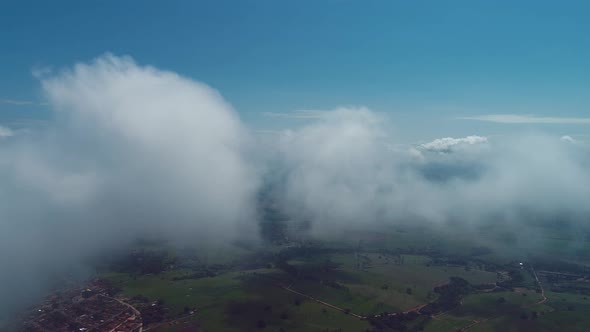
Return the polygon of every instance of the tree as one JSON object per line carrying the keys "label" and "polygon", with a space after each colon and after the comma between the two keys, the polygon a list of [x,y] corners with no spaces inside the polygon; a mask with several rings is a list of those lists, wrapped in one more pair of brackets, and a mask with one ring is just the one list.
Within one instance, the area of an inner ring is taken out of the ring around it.
{"label": "tree", "polygon": [[265,321],[263,320],[258,320],[257,324],[258,328],[262,328],[261,329],[266,327],[267,326]]}

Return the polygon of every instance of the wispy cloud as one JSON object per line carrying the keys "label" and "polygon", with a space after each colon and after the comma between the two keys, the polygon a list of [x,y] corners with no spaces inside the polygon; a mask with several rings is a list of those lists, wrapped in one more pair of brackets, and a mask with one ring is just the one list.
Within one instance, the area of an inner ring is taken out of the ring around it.
{"label": "wispy cloud", "polygon": [[319,110],[295,110],[297,111],[285,112],[264,112],[263,115],[269,117],[281,118],[296,119],[318,119],[323,117],[327,111]]}
{"label": "wispy cloud", "polygon": [[259,129],[261,130],[256,130],[252,131],[256,134],[269,135],[280,135],[284,133],[284,131],[278,130],[273,130]]}
{"label": "wispy cloud", "polygon": [[2,126],[0,126],[0,139],[2,138],[9,137],[14,135],[13,131],[9,128]]}
{"label": "wispy cloud", "polygon": [[456,138],[448,137],[436,139],[430,142],[422,144],[419,147],[425,150],[445,152],[446,151],[450,151],[451,148],[457,145],[464,144],[471,145],[483,143],[489,142],[488,141],[487,137],[473,135],[461,138]]}
{"label": "wispy cloud", "polygon": [[541,117],[533,115],[505,114],[489,114],[489,115],[458,117],[458,119],[467,120],[473,120],[499,123],[514,124],[590,124],[590,118],[572,117]]}
{"label": "wispy cloud", "polygon": [[15,105],[20,106],[44,106],[48,105],[48,103],[28,100],[24,100],[6,99],[0,99],[0,103],[3,104]]}
{"label": "wispy cloud", "polygon": [[578,141],[572,137],[568,135],[565,135],[561,137],[560,140],[566,142],[571,143],[575,143]]}

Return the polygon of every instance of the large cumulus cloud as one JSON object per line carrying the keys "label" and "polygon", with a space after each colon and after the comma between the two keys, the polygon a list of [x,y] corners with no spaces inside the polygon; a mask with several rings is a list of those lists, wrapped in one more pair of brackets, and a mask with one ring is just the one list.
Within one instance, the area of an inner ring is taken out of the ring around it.
{"label": "large cumulus cloud", "polygon": [[489,139],[479,136],[437,139],[422,145],[392,148],[394,139],[388,126],[377,114],[365,109],[339,109],[325,114],[322,118],[297,130],[284,133],[281,150],[286,166],[284,193],[286,209],[291,209],[293,215],[313,220],[315,229],[320,233],[334,232],[346,227],[364,227],[381,223],[391,224],[421,220],[442,224],[458,222],[468,227],[491,223],[513,226],[513,231],[532,219],[561,220],[566,219],[586,224],[590,211],[585,201],[590,195],[590,173],[588,169],[588,153],[586,147],[573,145],[554,137],[541,134],[521,134]]}
{"label": "large cumulus cloud", "polygon": [[218,92],[203,84],[172,73],[138,65],[130,58],[105,55],[89,63],[79,63],[75,67],[41,77],[42,88],[53,112],[52,119],[43,130],[15,136],[0,145],[0,179],[3,184],[0,190],[0,265],[3,271],[0,275],[0,306],[15,307],[18,301],[46,283],[54,270],[61,275],[82,258],[151,231],[178,237],[183,234],[195,241],[223,242],[234,238],[239,229],[254,219],[257,178],[253,163],[246,158],[251,143],[247,132],[234,111]]}
{"label": "large cumulus cloud", "polygon": [[461,138],[448,137],[436,139],[430,142],[426,143],[420,145],[420,148],[432,151],[448,152],[454,147],[467,144],[471,145],[483,143],[487,142],[487,138],[485,137],[474,135]]}

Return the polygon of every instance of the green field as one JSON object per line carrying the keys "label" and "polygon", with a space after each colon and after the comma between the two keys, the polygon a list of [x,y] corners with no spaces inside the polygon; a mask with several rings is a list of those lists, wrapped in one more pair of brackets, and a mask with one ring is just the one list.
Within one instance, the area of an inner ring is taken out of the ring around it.
{"label": "green field", "polygon": [[[303,298],[268,284],[268,279],[261,276],[268,273],[277,273],[273,270],[263,269],[228,273],[215,277],[174,281],[174,277],[184,273],[184,271],[176,271],[155,275],[132,278],[127,275],[111,273],[103,276],[122,289],[123,294],[128,297],[143,295],[152,300],[163,300],[175,315],[182,313],[184,307],[196,307],[199,323],[206,331],[236,331],[259,330],[258,323],[262,320],[268,329],[275,330],[282,326],[290,331],[305,331],[341,328],[345,331],[363,331],[368,327],[368,323]],[[297,298],[300,304],[295,304]]]}
{"label": "green field", "polygon": [[[207,330],[242,330],[246,327],[256,329],[260,320],[269,328],[282,327],[292,331],[302,331],[326,328],[342,328],[353,331],[361,331],[369,327],[368,323],[283,290],[277,284],[289,285],[295,290],[342,308],[362,315],[402,311],[433,300],[436,296],[432,291],[433,286],[447,281],[450,276],[460,276],[474,283],[489,283],[495,281],[496,274],[475,269],[467,271],[459,267],[428,266],[430,260],[426,256],[404,255],[402,264],[378,254],[362,254],[363,268],[358,268],[356,254],[335,254],[330,256],[318,256],[308,260],[291,261],[301,271],[312,270],[314,274],[314,279],[294,278],[274,268],[222,273],[218,276],[196,279],[172,280],[192,272],[187,270],[175,270],[160,274],[133,277],[120,273],[108,273],[103,276],[122,289],[124,296],[144,295],[151,300],[163,300],[172,315],[180,315],[185,307],[196,308],[201,325]],[[318,269],[317,264],[328,258],[338,267],[325,271]],[[341,288],[326,286],[322,280],[331,280],[339,284]],[[298,297],[300,305],[294,304]]]}
{"label": "green field", "polygon": [[[590,310],[590,300],[585,296],[574,294],[547,292],[548,301],[543,304],[536,304],[541,298],[539,294],[531,290],[515,292],[504,292],[481,294],[472,294],[465,297],[462,306],[452,311],[436,317],[427,324],[425,331],[455,331],[469,325],[474,321],[480,321],[480,323],[472,326],[468,331],[481,332],[508,331],[586,331],[590,323],[590,318],[587,314]],[[506,301],[498,301],[501,297]]]}
{"label": "green field", "polygon": [[[158,274],[148,275],[120,273],[105,273],[103,277],[113,282],[127,298],[142,294],[153,301],[162,299],[171,317],[181,317],[188,307],[197,313],[187,319],[197,321],[204,331],[277,331],[281,329],[288,331],[365,331],[372,328],[369,323],[300,295],[287,291],[285,287],[362,316],[372,316],[385,312],[400,312],[439,300],[435,287],[445,285],[452,276],[462,278],[472,285],[488,285],[480,287],[472,287],[467,295],[463,295],[459,306],[430,317],[423,314],[418,320],[425,322],[424,331],[456,331],[469,326],[469,331],[585,331],[590,322],[586,314],[590,311],[590,302],[585,296],[565,293],[547,292],[548,301],[540,305],[541,296],[529,266],[520,267],[519,262],[526,257],[526,249],[509,256],[511,249],[497,250],[473,242],[468,234],[437,233],[422,229],[418,232],[410,227],[405,229],[389,229],[383,232],[350,233],[344,236],[357,237],[353,239],[309,244],[267,246],[262,252],[271,257],[261,265],[267,268],[237,268],[234,262],[252,259],[260,249],[230,249],[206,254],[198,259],[201,265],[174,269]],[[510,235],[488,228],[489,233],[480,240],[483,244],[493,241],[513,241]],[[546,251],[558,252],[562,241],[567,241],[566,235],[555,234],[550,238],[542,238],[543,242],[556,244],[547,246]],[[489,292],[496,282],[504,282],[510,272],[521,276],[508,287],[498,292]],[[222,265],[212,276],[194,278],[190,276],[215,264]],[[161,328],[164,331],[182,331],[183,324]],[[584,282],[573,281],[568,284],[579,288],[588,288]],[[281,264],[276,258],[285,252],[290,253]],[[579,257],[570,256],[572,262],[580,262]],[[423,325],[408,323],[408,329]],[[474,230],[475,234],[486,230]]]}

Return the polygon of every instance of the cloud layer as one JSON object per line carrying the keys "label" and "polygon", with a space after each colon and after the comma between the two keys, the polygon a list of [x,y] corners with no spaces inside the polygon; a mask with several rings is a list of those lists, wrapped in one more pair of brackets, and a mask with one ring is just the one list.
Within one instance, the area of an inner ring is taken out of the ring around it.
{"label": "cloud layer", "polygon": [[24,100],[4,99],[0,99],[0,104],[6,104],[20,106],[46,106],[47,104],[48,103],[34,101],[28,100]]}
{"label": "cloud layer", "polygon": [[470,145],[484,143],[488,141],[486,137],[473,135],[462,138],[455,138],[449,137],[437,139],[427,143],[421,144],[420,148],[431,151],[436,151],[443,152],[450,151],[453,147],[464,144],[468,144]]}
{"label": "cloud layer", "polygon": [[379,223],[391,224],[419,220],[439,223],[460,222],[468,227],[497,222],[514,226],[513,230],[531,220],[572,220],[586,225],[590,211],[585,201],[590,193],[590,179],[588,151],[585,146],[576,146],[558,137],[533,134],[499,137],[491,141],[484,137],[444,138],[403,150],[391,148],[388,126],[374,113],[367,110],[341,110],[324,115],[321,120],[285,134],[282,143],[282,157],[287,169],[285,192],[287,209],[292,208],[291,214],[316,221],[316,228],[320,233],[333,232],[344,227],[356,227]]}
{"label": "cloud layer", "polygon": [[590,118],[570,117],[542,117],[531,115],[509,114],[492,114],[488,115],[461,117],[458,119],[483,121],[490,122],[510,124],[590,124]]}
{"label": "cloud layer", "polygon": [[14,135],[14,132],[9,128],[2,126],[0,126],[0,139],[3,138],[9,137]]}
{"label": "cloud layer", "polygon": [[[339,108],[332,111],[300,111],[286,116],[307,119],[299,127],[256,138],[216,90],[174,73],[136,64],[131,58],[106,55],[91,62],[78,64],[61,72],[40,74],[41,85],[53,115],[48,125],[31,128],[0,142],[0,263],[4,271],[0,276],[0,312],[5,312],[49,282],[51,275],[62,275],[86,257],[151,232],[175,239],[184,237],[198,243],[223,243],[239,238],[256,238],[257,194],[270,184],[279,207],[293,220],[310,220],[315,235],[325,235],[341,230],[421,221],[441,225],[457,222],[468,228],[497,222],[516,232],[519,226],[531,220],[569,219],[586,228],[590,211],[586,201],[590,194],[589,153],[584,143],[574,144],[570,136],[520,135],[489,138],[475,135],[461,138],[446,137],[416,146],[399,145],[386,118],[366,108]],[[0,129],[0,136],[12,136],[12,131]],[[268,113],[272,116],[284,117],[283,113]]]}
{"label": "cloud layer", "polygon": [[53,272],[62,273],[84,257],[128,241],[141,234],[158,232],[175,238],[188,233],[193,241],[223,242],[233,238],[241,226],[254,220],[257,177],[253,164],[245,157],[251,140],[236,114],[217,92],[205,85],[172,73],[138,65],[130,58],[107,55],[87,64],[77,64],[73,68],[41,77],[41,86],[54,113],[50,126],[42,130],[18,136],[0,146],[0,177],[3,183],[0,193],[0,263],[4,271],[0,276],[0,310],[16,306],[18,300],[26,297],[26,292],[12,293],[19,289],[33,290],[48,281]]}

